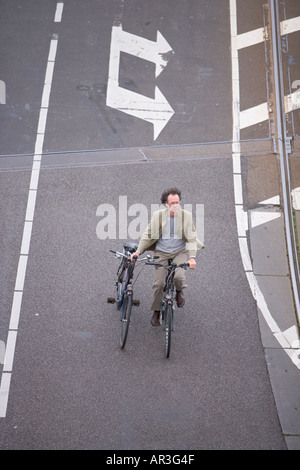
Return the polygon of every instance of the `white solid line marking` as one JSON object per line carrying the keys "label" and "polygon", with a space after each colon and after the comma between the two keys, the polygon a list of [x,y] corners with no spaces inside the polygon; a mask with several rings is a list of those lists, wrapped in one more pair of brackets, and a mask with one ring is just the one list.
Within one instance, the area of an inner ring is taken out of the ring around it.
{"label": "white solid line marking", "polygon": [[61,22],[63,9],[64,5],[64,3],[57,3],[55,15],[54,20],[54,22]]}
{"label": "white solid line marking", "polygon": [[236,203],[235,207],[236,211],[237,226],[238,232],[238,236],[242,237],[246,237],[246,232],[248,229],[248,215],[246,210],[245,212],[242,205],[237,205]]}
{"label": "white solid line marking", "polygon": [[[28,198],[26,214],[25,219],[27,221],[33,221],[35,208],[36,199],[37,191],[35,190],[30,189],[29,191]],[[37,177],[37,175],[34,176]]]}
{"label": "white solid line marking", "polygon": [[23,291],[24,284],[26,271],[27,265],[28,256],[24,255],[20,255],[17,273],[16,279],[15,290],[18,291]]}
{"label": "white solid line marking", "polygon": [[36,140],[35,146],[35,150],[34,154],[37,155],[37,154],[40,155],[42,154],[42,150],[44,141],[44,135],[42,134],[38,134]]}
{"label": "white solid line marking", "polygon": [[37,190],[38,186],[39,175],[40,171],[40,160],[35,160],[34,158],[33,165],[31,175],[30,186],[30,190]]}
{"label": "white solid line marking", "polygon": [[[45,78],[45,84],[47,84],[51,87],[53,75],[54,66],[54,62],[52,61],[48,61],[47,64],[47,66]],[[50,91],[49,92],[50,94]]]}
{"label": "white solid line marking", "polygon": [[241,175],[242,174],[235,174],[233,175],[234,181],[234,190],[235,200],[235,204],[238,204],[243,205],[242,183]]}
{"label": "white solid line marking", "polygon": [[48,108],[49,104],[50,93],[51,89],[51,83],[46,82],[46,79],[45,81],[44,87],[43,91],[41,107],[44,108]]}
{"label": "white solid line marking", "polygon": [[40,111],[38,126],[38,134],[44,134],[45,132],[46,122],[48,110],[48,108],[41,108]]}
{"label": "white solid line marking", "polygon": [[2,373],[1,383],[0,388],[0,417],[5,417],[7,408],[8,398],[10,386],[11,377],[11,373]]}
{"label": "white solid line marking", "polygon": [[14,294],[10,320],[9,330],[17,330],[18,328],[19,319],[21,306],[22,300],[23,292],[19,291],[15,291]]}
{"label": "white solid line marking", "polygon": [[6,349],[3,368],[3,372],[10,372],[12,371],[14,355],[16,342],[17,335],[17,331],[15,330],[10,330],[8,333],[7,341],[6,345]]}
{"label": "white solid line marking", "polygon": [[249,253],[248,246],[247,238],[241,237],[238,238],[241,256],[245,272],[252,272],[252,265]]}
{"label": "white solid line marking", "polygon": [[25,221],[24,227],[23,234],[21,249],[21,254],[23,255],[27,255],[29,254],[29,250],[31,238],[32,226],[33,222],[31,221]]}
{"label": "white solid line marking", "polygon": [[48,62],[54,62],[55,60],[57,49],[58,40],[56,39],[52,39],[50,44],[50,48],[48,58]]}

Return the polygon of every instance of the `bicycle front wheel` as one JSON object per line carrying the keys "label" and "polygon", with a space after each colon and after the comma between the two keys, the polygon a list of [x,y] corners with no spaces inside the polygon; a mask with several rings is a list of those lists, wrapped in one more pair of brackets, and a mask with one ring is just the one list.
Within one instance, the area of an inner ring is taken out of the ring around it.
{"label": "bicycle front wheel", "polygon": [[165,313],[165,350],[166,358],[169,358],[171,345],[172,320],[173,314],[173,312],[172,305],[168,304]]}
{"label": "bicycle front wheel", "polygon": [[120,345],[121,349],[123,349],[126,343],[128,333],[131,314],[132,308],[132,301],[133,303],[132,295],[125,295],[123,302],[121,316],[121,322],[120,341]]}

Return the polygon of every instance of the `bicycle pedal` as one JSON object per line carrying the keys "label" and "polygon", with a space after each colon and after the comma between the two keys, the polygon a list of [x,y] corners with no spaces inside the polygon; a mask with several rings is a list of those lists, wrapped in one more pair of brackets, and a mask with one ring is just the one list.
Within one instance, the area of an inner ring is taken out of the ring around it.
{"label": "bicycle pedal", "polygon": [[140,300],[136,299],[133,299],[133,305],[135,306],[139,306],[140,304]]}
{"label": "bicycle pedal", "polygon": [[108,297],[107,299],[107,303],[115,303],[116,299],[113,297]]}

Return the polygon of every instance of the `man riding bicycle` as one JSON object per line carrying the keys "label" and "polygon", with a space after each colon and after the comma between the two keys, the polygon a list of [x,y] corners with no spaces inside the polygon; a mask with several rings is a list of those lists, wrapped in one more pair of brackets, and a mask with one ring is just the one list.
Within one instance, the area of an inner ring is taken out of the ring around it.
{"label": "man riding bicycle", "polygon": [[[162,193],[161,202],[166,205],[166,209],[161,210],[154,212],[150,222],[140,240],[137,250],[132,256],[138,256],[148,250],[154,250],[154,256],[158,257],[155,262],[167,266],[169,259],[178,264],[184,263],[188,260],[190,269],[195,269],[196,265],[196,257],[197,249],[204,247],[203,243],[196,238],[196,231],[191,212],[180,209],[181,191],[176,188],[170,188]],[[154,311],[151,321],[152,326],[156,326],[160,325],[160,312],[165,281],[165,269],[161,267],[154,270],[154,282],[152,287],[153,293],[153,302],[150,309]],[[187,287],[185,273],[184,269],[178,268],[174,278],[176,290],[176,297],[177,305],[180,309],[185,303],[183,289]]]}

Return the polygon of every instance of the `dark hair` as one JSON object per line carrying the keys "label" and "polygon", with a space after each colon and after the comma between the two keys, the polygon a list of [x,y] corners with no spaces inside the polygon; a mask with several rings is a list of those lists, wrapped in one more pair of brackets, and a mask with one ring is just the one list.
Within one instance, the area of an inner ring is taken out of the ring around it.
{"label": "dark hair", "polygon": [[162,204],[166,204],[168,199],[168,197],[170,194],[173,195],[178,195],[180,200],[181,200],[181,191],[176,188],[175,186],[164,191],[161,196],[161,202]]}

